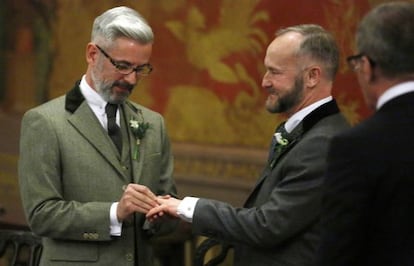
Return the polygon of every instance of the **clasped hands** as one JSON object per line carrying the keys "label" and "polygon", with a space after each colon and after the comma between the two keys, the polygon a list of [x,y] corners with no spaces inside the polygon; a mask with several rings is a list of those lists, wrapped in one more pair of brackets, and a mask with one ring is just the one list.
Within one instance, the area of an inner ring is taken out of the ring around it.
{"label": "clasped hands", "polygon": [[117,214],[118,221],[123,221],[127,219],[136,212],[146,214],[147,219],[151,222],[164,215],[164,214],[168,214],[175,217],[178,217],[177,212],[177,208],[181,200],[174,198],[169,195],[161,196],[157,196],[147,187],[142,185],[136,184],[131,183],[123,188],[124,192],[120,199],[118,203]]}

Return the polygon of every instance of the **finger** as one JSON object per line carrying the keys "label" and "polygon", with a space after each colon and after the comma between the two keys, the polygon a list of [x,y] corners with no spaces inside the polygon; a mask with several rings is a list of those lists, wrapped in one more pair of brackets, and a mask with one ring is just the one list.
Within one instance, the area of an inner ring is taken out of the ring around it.
{"label": "finger", "polygon": [[134,193],[129,192],[125,192],[121,198],[119,202],[119,207],[127,214],[131,214],[135,212],[146,213],[151,209],[157,206],[159,205],[155,202],[148,202],[144,196],[137,194],[138,195],[134,195]]}
{"label": "finger", "polygon": [[146,215],[147,218],[153,216],[162,214],[161,215],[165,214],[164,213],[164,209],[167,207],[163,205],[161,205],[156,207],[155,207],[148,211]]}
{"label": "finger", "polygon": [[129,184],[124,193],[130,195],[132,198],[133,203],[143,209],[147,210],[153,207],[158,206],[157,198],[147,187],[140,185],[135,184]]}
{"label": "finger", "polygon": [[157,196],[147,187],[142,185],[136,184],[132,184],[132,188],[137,191],[147,196],[155,201],[157,198]]}

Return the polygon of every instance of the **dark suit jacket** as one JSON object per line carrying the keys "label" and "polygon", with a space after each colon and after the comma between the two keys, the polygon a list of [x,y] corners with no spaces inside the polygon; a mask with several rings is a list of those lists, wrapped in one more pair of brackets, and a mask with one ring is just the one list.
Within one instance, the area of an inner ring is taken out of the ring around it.
{"label": "dark suit jacket", "polygon": [[385,104],[370,118],[343,134],[333,139],[328,158],[326,194],[324,198],[323,225],[324,230],[322,244],[320,252],[321,258],[319,265],[328,266],[414,266],[414,108],[414,93],[409,93],[398,97]]}
{"label": "dark suit jacket", "polygon": [[[143,229],[145,216],[137,213],[134,220],[124,222],[121,237],[111,237],[109,227],[110,223],[109,214],[111,204],[119,200],[123,192],[122,187],[131,182],[147,185],[156,194],[176,194],[175,185],[171,177],[173,168],[169,141],[161,115],[134,103],[129,102],[123,105],[126,123],[132,119],[139,120],[143,118],[137,114],[140,110],[145,121],[151,125],[141,142],[139,159],[132,161],[131,167],[120,162],[114,145],[81,94],[78,85],[65,96],[59,97],[29,111],[23,116],[20,147],[19,176],[22,200],[29,225],[34,232],[43,237],[43,252],[40,265],[67,265],[134,265],[134,253],[137,249],[139,265],[152,265],[152,251],[149,244],[149,236]],[[133,146],[136,141],[127,124],[129,137],[126,156],[133,151]],[[129,170],[132,175],[132,181],[127,173]]]}
{"label": "dark suit jacket", "polygon": [[267,266],[274,265],[285,266],[294,265],[301,266],[312,265],[317,247],[319,243],[319,221],[321,194],[321,188],[328,144],[332,136],[348,127],[346,120],[338,111],[336,103],[332,101],[316,109],[304,119],[292,133],[295,137],[287,148],[277,159],[274,168],[267,166],[246,202],[244,208],[235,208],[225,203],[212,200],[200,199],[196,205],[192,225],[194,233],[216,238],[230,242],[235,245],[235,265],[240,266],[244,265]]}

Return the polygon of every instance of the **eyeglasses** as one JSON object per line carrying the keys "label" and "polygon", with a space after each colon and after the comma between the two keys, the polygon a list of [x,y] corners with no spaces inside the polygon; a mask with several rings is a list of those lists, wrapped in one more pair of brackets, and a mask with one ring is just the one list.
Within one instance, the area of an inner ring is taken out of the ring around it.
{"label": "eyeglasses", "polygon": [[102,48],[97,45],[95,45],[106,58],[108,58],[111,63],[116,69],[119,73],[124,75],[128,75],[133,72],[141,76],[147,76],[151,73],[153,69],[152,65],[148,63],[146,64],[140,65],[135,67],[130,64],[126,62],[120,61],[115,60],[105,52]]}
{"label": "eyeglasses", "polygon": [[365,55],[364,53],[361,53],[347,57],[347,60],[346,58],[349,67],[352,71],[356,71],[359,67],[359,63],[361,58]]}
{"label": "eyeglasses", "polygon": [[371,67],[373,67],[376,65],[375,61],[374,61],[364,53],[361,53],[347,57],[347,60],[346,58],[349,67],[352,71],[356,71],[359,67],[359,63],[361,58],[364,56],[367,58],[369,63],[370,63]]}

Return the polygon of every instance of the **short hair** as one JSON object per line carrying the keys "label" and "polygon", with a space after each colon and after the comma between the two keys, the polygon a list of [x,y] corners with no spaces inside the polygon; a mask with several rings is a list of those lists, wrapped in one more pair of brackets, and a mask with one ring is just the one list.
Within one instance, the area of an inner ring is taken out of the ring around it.
{"label": "short hair", "polygon": [[154,38],[153,31],[145,19],[136,11],[130,8],[123,6],[110,9],[106,11],[95,19],[93,25],[91,37],[91,42],[100,42],[109,46],[117,39],[121,37],[124,37],[135,40],[143,44],[152,43]]}
{"label": "short hair", "polygon": [[280,29],[276,33],[277,37],[284,34],[288,32],[296,32],[302,35],[304,38],[299,48],[298,52],[298,56],[309,56],[313,59],[318,61],[322,64],[325,69],[328,78],[332,80],[334,79],[339,67],[339,50],[335,39],[332,34],[327,31],[319,25],[313,24],[303,24]]}
{"label": "short hair", "polygon": [[356,37],[356,45],[359,52],[365,55],[381,69],[381,73],[386,77],[391,78],[407,74],[414,72],[414,3],[404,2],[390,2],[377,6],[364,17],[357,28]]}

